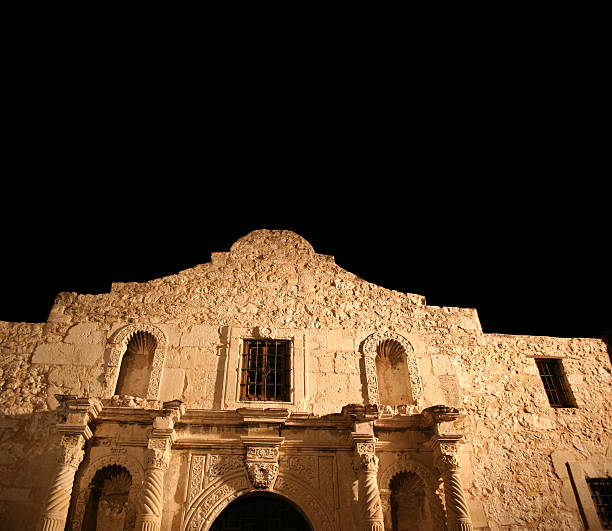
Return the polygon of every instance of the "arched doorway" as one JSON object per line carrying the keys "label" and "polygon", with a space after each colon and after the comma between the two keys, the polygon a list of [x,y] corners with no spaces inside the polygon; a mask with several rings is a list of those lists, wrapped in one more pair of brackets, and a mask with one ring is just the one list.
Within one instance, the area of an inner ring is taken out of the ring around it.
{"label": "arched doorway", "polygon": [[278,497],[266,495],[246,495],[233,502],[224,509],[211,526],[210,531],[313,531],[302,514],[291,504]]}

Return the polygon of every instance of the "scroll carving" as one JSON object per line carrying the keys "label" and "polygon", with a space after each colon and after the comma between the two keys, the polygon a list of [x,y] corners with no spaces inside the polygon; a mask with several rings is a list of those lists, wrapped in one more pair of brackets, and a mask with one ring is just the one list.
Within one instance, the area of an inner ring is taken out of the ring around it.
{"label": "scroll carving", "polygon": [[223,454],[219,455],[209,455],[209,463],[207,475],[207,479],[209,483],[226,474],[235,470],[244,469],[244,458],[240,455]]}

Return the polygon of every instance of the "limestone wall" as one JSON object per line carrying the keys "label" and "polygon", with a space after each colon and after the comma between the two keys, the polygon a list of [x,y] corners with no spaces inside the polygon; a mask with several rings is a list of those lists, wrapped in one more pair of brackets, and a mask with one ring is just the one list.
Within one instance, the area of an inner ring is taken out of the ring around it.
{"label": "limestone wall", "polygon": [[[467,414],[467,437],[471,452],[472,479],[466,490],[468,495],[482,503],[484,514],[480,515],[480,524],[486,523],[493,529],[582,529],[582,520],[568,474],[567,463],[575,462],[593,465],[592,473],[605,477],[605,468],[612,463],[612,368],[604,342],[594,339],[573,339],[485,334],[481,345],[461,350],[458,357],[463,407]],[[550,407],[533,357],[561,357],[578,408],[554,408]]]}
{"label": "limestone wall", "polygon": [[[422,296],[397,292],[369,283],[338,266],[332,257],[316,254],[308,242],[288,231],[256,231],[235,242],[229,252],[214,253],[210,262],[149,283],[114,283],[110,293],[97,295],[59,294],[45,324],[0,323],[0,429],[0,517],[10,521],[17,514],[27,515],[22,529],[32,529],[55,465],[56,437],[51,428],[57,421],[57,393],[111,399],[114,387],[110,365],[120,336],[127,326],[153,326],[164,340],[164,355],[157,402],[179,398],[191,409],[219,409],[239,407],[227,384],[237,379],[237,340],[257,334],[262,327],[280,337],[292,337],[301,365],[294,367],[296,396],[287,409],[319,415],[338,413],[344,405],[367,401],[368,384],[364,359],[364,341],[374,333],[399,334],[409,344],[418,369],[424,407],[443,403],[466,411],[466,442],[462,451],[463,476],[475,526],[494,529],[579,529],[581,520],[566,463],[600,474],[612,460],[611,366],[604,342],[592,339],[566,339],[483,334],[475,309],[428,306]],[[558,409],[549,407],[533,356],[561,356],[578,408]],[[138,399],[130,405],[155,408],[155,404]],[[184,467],[185,455],[174,456]]]}

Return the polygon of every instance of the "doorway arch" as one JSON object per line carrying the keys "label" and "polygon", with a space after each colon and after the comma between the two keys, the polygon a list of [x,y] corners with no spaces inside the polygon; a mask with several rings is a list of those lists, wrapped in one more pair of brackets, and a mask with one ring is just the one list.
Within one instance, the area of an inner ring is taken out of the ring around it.
{"label": "doorway arch", "polygon": [[282,497],[267,493],[265,494],[249,494],[242,496],[229,504],[219,515],[210,527],[210,531],[313,531],[306,518],[296,506]]}

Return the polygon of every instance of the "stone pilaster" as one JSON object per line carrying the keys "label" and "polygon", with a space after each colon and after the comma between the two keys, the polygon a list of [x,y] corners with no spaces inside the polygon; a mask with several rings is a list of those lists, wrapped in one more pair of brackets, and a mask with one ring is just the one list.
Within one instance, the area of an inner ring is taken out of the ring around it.
{"label": "stone pilaster", "polygon": [[156,417],[153,423],[153,428],[149,437],[148,445],[145,456],[145,475],[143,485],[143,490],[136,528],[139,531],[159,531],[161,523],[163,504],[163,486],[165,472],[169,465],[171,454],[171,448],[176,439],[176,433],[174,429],[174,421],[171,415]]}
{"label": "stone pilaster", "polygon": [[355,453],[354,460],[354,468],[358,475],[358,496],[362,511],[363,531],[384,531],[384,524],[381,500],[378,485],[377,477],[378,469],[378,458],[375,454],[375,440],[373,436],[364,434],[353,433],[354,449]]}
{"label": "stone pilaster", "polygon": [[84,457],[85,442],[91,438],[92,433],[88,425],[97,415],[102,407],[98,400],[72,397],[62,397],[61,400],[66,414],[65,421],[55,426],[60,435],[60,454],[58,458],[58,464],[53,481],[47,494],[41,520],[40,531],[63,531],[68,513],[75,474]]}

